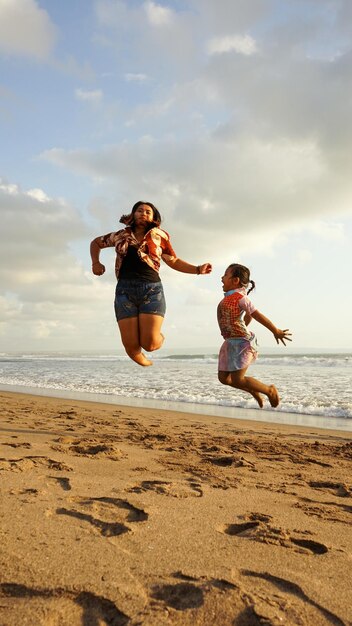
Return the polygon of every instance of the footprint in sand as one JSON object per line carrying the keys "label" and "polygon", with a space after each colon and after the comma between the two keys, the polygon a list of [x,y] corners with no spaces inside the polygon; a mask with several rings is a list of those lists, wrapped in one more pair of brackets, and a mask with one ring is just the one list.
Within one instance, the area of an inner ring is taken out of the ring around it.
{"label": "footprint in sand", "polygon": [[27,442],[5,442],[1,444],[12,448],[24,448],[29,449],[32,447],[31,443]]}
{"label": "footprint in sand", "polygon": [[77,411],[73,409],[69,410],[63,411],[61,411],[55,416],[52,417],[56,418],[62,418],[62,417],[69,420],[73,420],[77,415]]}
{"label": "footprint in sand", "polygon": [[[174,624],[179,624],[183,626],[194,626],[194,624],[215,624],[223,626],[229,626],[235,624],[244,624],[253,622],[237,622],[236,618],[245,610],[247,601],[244,597],[242,599],[238,586],[224,579],[215,579],[204,577],[195,577],[186,575],[181,572],[171,574],[171,580],[166,583],[152,585],[150,592],[151,601],[148,610],[149,618],[148,625],[157,624],[163,625]],[[167,615],[165,620],[165,609],[167,609]]]}
{"label": "footprint in sand", "polygon": [[[155,585],[151,591],[151,596],[154,601],[152,607],[156,614],[153,622],[147,624],[182,624],[182,626],[192,626],[196,624],[215,624],[220,626],[247,625],[258,625],[265,622],[255,617],[253,606],[253,597],[244,586],[222,579],[211,579],[204,577],[197,578],[173,575],[176,577],[185,578],[185,582],[179,582]],[[169,611],[169,620],[161,620],[157,612],[160,606],[166,606]],[[266,624],[276,624],[276,621],[265,621]],[[271,606],[274,601],[270,600]]]}
{"label": "footprint in sand", "polygon": [[241,570],[241,583],[246,585],[246,578],[249,583],[248,591],[251,604],[249,616],[253,621],[244,621],[243,624],[274,624],[281,623],[287,626],[293,626],[297,624],[309,624],[323,626],[346,626],[346,622],[337,615],[320,604],[296,583],[289,580],[271,574],[267,572],[257,572],[250,570]]}
{"label": "footprint in sand", "polygon": [[344,502],[318,502],[315,500],[308,498],[300,498],[295,507],[303,511],[308,516],[314,516],[326,520],[346,524],[350,526],[351,522],[350,516],[352,512],[352,505],[345,504]]}
{"label": "footprint in sand", "polygon": [[[289,580],[272,575],[266,572],[257,572],[249,570],[242,570],[236,576],[236,581],[190,576],[180,572],[172,574],[173,581],[153,586],[150,593],[152,600],[149,607],[153,612],[149,624],[167,625],[172,623],[190,626],[197,624],[218,624],[222,626],[271,624],[285,624],[285,626],[294,626],[298,624],[316,624],[320,626],[345,626],[345,622],[308,595],[300,586]],[[170,611],[165,621],[161,609],[165,606]],[[175,621],[171,618],[175,615]]]}
{"label": "footprint in sand", "polygon": [[68,624],[72,626],[81,626],[85,624],[104,626],[129,626],[130,618],[117,607],[115,603],[107,598],[95,594],[89,591],[74,591],[63,588],[49,588],[31,587],[9,582],[0,584],[0,589],[2,624],[21,622],[19,615],[26,616],[26,623],[30,626],[36,624],[43,624],[43,615],[45,615],[45,624]]}
{"label": "footprint in sand", "polygon": [[60,486],[64,491],[68,491],[71,490],[71,486],[69,478],[65,477],[58,477],[50,476],[49,479],[50,480],[60,485]]}
{"label": "footprint in sand", "polygon": [[309,486],[315,489],[322,490],[330,494],[335,495],[339,497],[352,497],[352,488],[344,483],[339,482],[325,481],[309,481]]}
{"label": "footprint in sand", "polygon": [[16,471],[21,472],[28,471],[34,468],[41,467],[45,467],[51,470],[62,471],[72,471],[72,468],[62,462],[42,456],[27,456],[17,459],[10,459],[0,458],[0,470],[9,471]]}
{"label": "footprint in sand", "polygon": [[81,497],[69,498],[69,502],[75,506],[71,509],[62,507],[56,510],[56,514],[69,516],[88,523],[101,535],[108,537],[114,537],[133,530],[126,522],[142,522],[148,520],[148,514],[143,510],[136,507],[125,500],[117,498],[107,497],[87,498]]}
{"label": "footprint in sand", "polygon": [[168,584],[155,586],[152,591],[152,598],[163,601],[168,606],[181,611],[188,609],[200,608],[204,603],[204,592],[202,588],[188,582],[181,582],[174,584]]}
{"label": "footprint in sand", "polygon": [[231,536],[237,536],[268,544],[279,545],[288,548],[296,548],[307,550],[313,554],[320,555],[327,553],[328,549],[325,545],[305,537],[297,536],[292,536],[281,528],[276,526],[271,523],[272,517],[268,515],[254,513],[249,515],[246,521],[226,525],[219,529],[222,532]]}
{"label": "footprint in sand", "polygon": [[214,455],[208,454],[203,457],[203,461],[210,463],[216,466],[223,467],[244,467],[255,468],[255,464],[252,462],[247,460],[243,457],[236,457],[232,455],[222,454],[224,455]]}
{"label": "footprint in sand", "polygon": [[172,482],[156,480],[146,480],[141,482],[140,484],[130,488],[126,491],[134,493],[141,493],[151,491],[158,493],[158,494],[171,496],[176,498],[199,497],[203,497],[203,491],[199,483],[190,479],[185,481],[174,481]]}
{"label": "footprint in sand", "polygon": [[127,457],[127,455],[120,450],[115,444],[107,443],[97,439],[81,439],[59,438],[56,445],[51,446],[53,450],[66,453],[69,452],[74,454],[74,455],[100,459],[105,458],[116,461]]}

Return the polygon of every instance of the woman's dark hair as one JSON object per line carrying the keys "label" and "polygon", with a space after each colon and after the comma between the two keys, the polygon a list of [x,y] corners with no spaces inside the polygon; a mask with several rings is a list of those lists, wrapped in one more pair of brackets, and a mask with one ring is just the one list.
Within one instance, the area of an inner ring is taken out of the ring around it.
{"label": "woman's dark hair", "polygon": [[135,225],[134,218],[134,214],[138,208],[142,205],[148,205],[153,211],[153,221],[148,224],[147,231],[155,227],[159,227],[161,223],[161,216],[158,210],[152,203],[143,201],[138,201],[133,206],[130,214],[122,215],[119,221],[127,226],[131,227],[133,231]]}
{"label": "woman's dark hair", "polygon": [[250,279],[250,270],[246,267],[239,264],[235,263],[230,265],[227,269],[231,271],[231,277],[235,278],[237,276],[240,280],[241,286],[247,287],[248,284],[251,283],[251,288],[247,292],[248,295],[255,287],[255,282]]}

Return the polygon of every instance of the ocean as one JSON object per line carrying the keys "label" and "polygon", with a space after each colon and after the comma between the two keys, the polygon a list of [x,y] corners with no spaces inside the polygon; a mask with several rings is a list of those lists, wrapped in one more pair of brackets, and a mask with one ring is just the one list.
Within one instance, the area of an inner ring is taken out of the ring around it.
{"label": "ocean", "polygon": [[174,410],[282,423],[288,423],[334,429],[352,430],[352,353],[270,354],[261,353],[256,363],[251,366],[248,373],[268,384],[274,383],[278,388],[281,400],[279,407],[273,411],[267,402],[264,409],[260,410],[253,398],[246,393],[221,385],[217,379],[217,353],[176,354],[168,353],[164,351],[152,355],[154,365],[143,369],[130,361],[128,357],[109,354],[0,354],[0,389],[70,398],[137,406],[145,406]]}

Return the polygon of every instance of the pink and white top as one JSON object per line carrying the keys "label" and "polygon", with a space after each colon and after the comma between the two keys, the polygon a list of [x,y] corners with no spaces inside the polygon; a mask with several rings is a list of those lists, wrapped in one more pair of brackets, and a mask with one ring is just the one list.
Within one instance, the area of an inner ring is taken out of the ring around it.
{"label": "pink and white top", "polygon": [[246,294],[246,289],[243,287],[228,292],[218,305],[217,316],[221,334],[224,339],[241,338],[250,339],[253,335],[249,331],[244,321],[245,312],[251,315],[256,309],[256,308]]}

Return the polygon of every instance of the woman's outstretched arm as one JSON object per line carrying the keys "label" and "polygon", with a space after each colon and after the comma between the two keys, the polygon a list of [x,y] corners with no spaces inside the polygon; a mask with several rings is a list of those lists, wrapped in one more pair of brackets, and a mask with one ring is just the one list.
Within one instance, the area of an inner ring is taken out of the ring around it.
{"label": "woman's outstretched arm", "polygon": [[194,265],[187,262],[177,257],[167,259],[163,257],[163,259],[168,266],[178,271],[183,273],[196,274],[209,274],[212,270],[212,266],[210,263],[206,263],[198,265]]}

